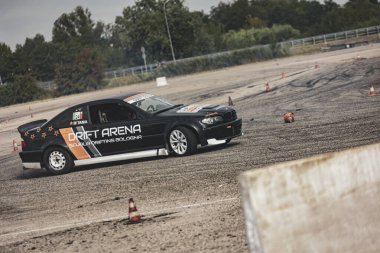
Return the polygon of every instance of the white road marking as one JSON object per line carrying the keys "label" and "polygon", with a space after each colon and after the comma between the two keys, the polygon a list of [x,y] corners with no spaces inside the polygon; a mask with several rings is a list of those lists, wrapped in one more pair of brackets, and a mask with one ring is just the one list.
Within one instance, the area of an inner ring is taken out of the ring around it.
{"label": "white road marking", "polygon": [[[6,234],[0,235],[0,239],[4,240],[6,238],[10,238],[25,234],[29,234],[39,232],[48,232],[46,231],[56,232],[61,230],[89,225],[96,223],[106,222],[125,219],[129,218],[128,213],[127,215],[117,216],[108,218],[98,219],[91,220],[83,222],[79,222],[70,224],[54,226],[36,229],[26,231],[14,232]],[[145,212],[141,215],[146,215],[165,212],[176,210],[189,208],[194,207],[198,207],[210,205],[237,200],[239,200],[238,196],[233,198],[221,199],[213,201],[197,203],[175,207],[157,210]],[[0,242],[0,246],[4,244],[4,241]],[[10,242],[6,242],[6,244]]]}

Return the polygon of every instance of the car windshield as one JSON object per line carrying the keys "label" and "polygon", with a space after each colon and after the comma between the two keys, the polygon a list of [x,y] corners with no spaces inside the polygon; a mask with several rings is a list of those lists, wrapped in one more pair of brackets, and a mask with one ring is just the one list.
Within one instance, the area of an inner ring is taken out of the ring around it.
{"label": "car windshield", "polygon": [[141,93],[125,98],[124,101],[141,109],[147,112],[152,114],[161,111],[174,107],[176,104],[164,98],[149,94],[145,93]]}

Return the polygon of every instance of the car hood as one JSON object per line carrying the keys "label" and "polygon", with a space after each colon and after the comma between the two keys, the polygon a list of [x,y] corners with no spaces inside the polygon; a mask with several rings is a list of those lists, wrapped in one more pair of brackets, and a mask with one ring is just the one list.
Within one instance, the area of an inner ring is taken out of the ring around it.
{"label": "car hood", "polygon": [[159,115],[166,116],[198,116],[198,117],[215,114],[216,115],[223,115],[226,113],[234,112],[234,109],[228,106],[220,105],[208,105],[190,104],[192,105],[188,105],[175,108],[169,110],[161,113],[159,113]]}

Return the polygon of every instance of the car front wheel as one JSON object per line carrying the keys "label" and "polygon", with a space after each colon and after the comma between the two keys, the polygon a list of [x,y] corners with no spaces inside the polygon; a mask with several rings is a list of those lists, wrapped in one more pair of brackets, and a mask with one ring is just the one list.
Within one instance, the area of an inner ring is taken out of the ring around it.
{"label": "car front wheel", "polygon": [[44,164],[48,172],[55,175],[58,175],[66,173],[72,169],[73,167],[73,160],[69,153],[64,149],[59,147],[51,147],[53,148],[48,148],[44,153],[44,158],[43,156]]}
{"label": "car front wheel", "polygon": [[196,150],[197,144],[197,140],[195,135],[190,129],[183,127],[179,127],[172,130],[169,137],[169,142],[170,148],[173,153],[178,156],[183,156],[193,154]]}

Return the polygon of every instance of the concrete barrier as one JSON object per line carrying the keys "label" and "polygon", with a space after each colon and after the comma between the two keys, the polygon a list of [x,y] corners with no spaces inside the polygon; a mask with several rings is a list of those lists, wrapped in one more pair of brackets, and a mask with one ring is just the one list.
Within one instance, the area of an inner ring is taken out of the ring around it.
{"label": "concrete barrier", "polygon": [[311,158],[274,165],[267,168],[245,172],[239,178],[241,186],[242,201],[245,214],[247,234],[250,252],[261,253],[290,253],[300,252],[304,253],[359,252],[380,252],[380,197],[380,144],[376,144],[347,150],[342,152],[330,153]]}

